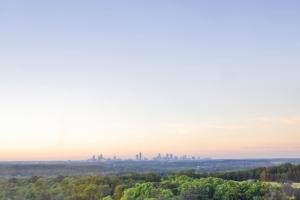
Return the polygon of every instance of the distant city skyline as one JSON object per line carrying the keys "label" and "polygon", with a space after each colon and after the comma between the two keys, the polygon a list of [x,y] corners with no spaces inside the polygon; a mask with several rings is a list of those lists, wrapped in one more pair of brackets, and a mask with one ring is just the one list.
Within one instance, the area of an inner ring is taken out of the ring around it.
{"label": "distant city skyline", "polygon": [[113,154],[115,155],[111,157],[109,156],[105,156],[102,154],[94,154],[89,158],[85,161],[102,161],[121,160],[133,160],[137,161],[156,160],[199,160],[203,160],[212,159],[209,157],[204,157],[195,155],[191,155],[183,154],[179,155],[171,153],[164,153],[166,154],[157,153],[157,155],[153,156],[146,156],[141,152],[138,153],[131,157],[121,157],[116,154]]}
{"label": "distant city skyline", "polygon": [[152,0],[148,1],[53,1],[11,1],[5,0],[0,3],[0,161],[21,160],[84,160],[95,152],[112,157],[116,154],[123,158],[129,158],[141,152],[148,157],[156,156],[157,151],[217,158],[249,158],[300,157],[300,58],[300,1],[259,0],[245,1],[232,0],[226,1],[185,1],[181,0],[169,1]]}

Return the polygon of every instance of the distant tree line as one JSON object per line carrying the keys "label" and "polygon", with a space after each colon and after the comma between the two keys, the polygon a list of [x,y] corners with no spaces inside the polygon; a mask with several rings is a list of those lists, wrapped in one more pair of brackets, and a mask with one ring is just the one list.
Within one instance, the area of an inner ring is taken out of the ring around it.
{"label": "distant tree line", "polygon": [[204,175],[202,174],[197,176],[209,176],[218,177],[223,179],[240,181],[253,179],[254,180],[268,181],[285,182],[300,182],[300,165],[294,165],[287,163],[288,164],[277,165],[279,166],[265,167],[248,170],[245,170],[229,172],[217,173],[213,173]]}

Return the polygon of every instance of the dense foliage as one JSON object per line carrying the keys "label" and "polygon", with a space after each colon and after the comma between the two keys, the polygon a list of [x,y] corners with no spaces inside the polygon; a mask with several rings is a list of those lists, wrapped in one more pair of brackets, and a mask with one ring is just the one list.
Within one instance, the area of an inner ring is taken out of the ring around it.
{"label": "dense foliage", "polygon": [[[193,171],[188,171],[166,175],[162,175],[153,173],[143,174],[114,175],[98,176],[67,176],[41,177],[35,176],[28,178],[23,177],[15,178],[0,178],[0,199],[7,200],[69,200],[168,200],[264,200],[273,199],[277,200],[294,199],[300,199],[300,189],[295,188],[289,183],[292,181],[298,181],[300,177],[299,165],[284,164],[279,166],[266,168],[259,168],[250,170],[221,173],[198,174]],[[276,180],[277,184],[267,182]]]}
{"label": "dense foliage", "polygon": [[289,186],[273,186],[270,184],[258,181],[244,181],[240,182],[211,177],[207,178],[193,178],[182,175],[172,175],[164,177],[160,177],[154,174],[146,174],[142,175],[114,176],[93,176],[71,177],[42,177],[22,178],[2,179],[0,183],[0,199],[23,200],[21,199],[56,200],[110,200],[114,199],[119,200],[202,200],[251,200],[276,199],[280,200],[289,199],[299,199],[299,191]]}

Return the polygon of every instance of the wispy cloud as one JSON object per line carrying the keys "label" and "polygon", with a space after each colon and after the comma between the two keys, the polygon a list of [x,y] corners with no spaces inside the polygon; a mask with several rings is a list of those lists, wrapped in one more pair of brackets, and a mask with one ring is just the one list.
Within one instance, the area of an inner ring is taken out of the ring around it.
{"label": "wispy cloud", "polygon": [[285,117],[280,118],[280,117],[275,118],[263,117],[259,117],[254,120],[260,125],[274,125],[278,124],[285,125],[300,125],[300,116],[289,116]]}
{"label": "wispy cloud", "polygon": [[289,117],[281,119],[280,122],[284,124],[293,125],[300,125],[300,118],[299,116],[295,116],[293,117]]}
{"label": "wispy cloud", "polygon": [[245,125],[239,124],[225,124],[221,125],[212,125],[208,127],[214,129],[230,130],[239,130],[249,128]]}
{"label": "wispy cloud", "polygon": [[258,117],[254,119],[256,120],[254,121],[263,122],[271,122],[275,120],[269,117]]}

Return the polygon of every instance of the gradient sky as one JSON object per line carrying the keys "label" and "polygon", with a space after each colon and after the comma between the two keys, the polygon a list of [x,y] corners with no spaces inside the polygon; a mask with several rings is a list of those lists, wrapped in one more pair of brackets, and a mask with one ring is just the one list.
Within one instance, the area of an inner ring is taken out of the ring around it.
{"label": "gradient sky", "polygon": [[300,155],[300,11],[300,2],[295,0],[250,0],[220,1],[172,0],[136,0],[120,1],[110,0],[88,1],[64,0],[43,1],[0,0],[0,160],[41,160],[84,159],[94,154],[102,153],[107,156],[133,157],[139,150],[149,156],[158,153],[172,152],[178,154],[190,154],[220,158],[263,157],[296,157]]}

